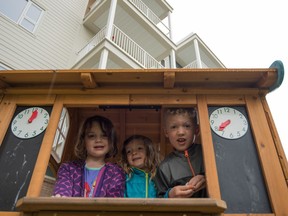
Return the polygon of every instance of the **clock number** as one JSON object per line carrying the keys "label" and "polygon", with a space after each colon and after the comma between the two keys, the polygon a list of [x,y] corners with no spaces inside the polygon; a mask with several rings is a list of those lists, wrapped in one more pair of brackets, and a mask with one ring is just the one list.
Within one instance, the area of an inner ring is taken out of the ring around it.
{"label": "clock number", "polygon": [[22,119],[24,115],[21,113],[17,116],[18,119]]}
{"label": "clock number", "polygon": [[36,136],[37,133],[35,129],[32,134],[32,136]]}
{"label": "clock number", "polygon": [[17,126],[14,126],[12,130],[14,132],[18,131],[17,130]]}
{"label": "clock number", "polygon": [[231,110],[227,107],[224,107],[224,112],[229,113],[230,111]]}

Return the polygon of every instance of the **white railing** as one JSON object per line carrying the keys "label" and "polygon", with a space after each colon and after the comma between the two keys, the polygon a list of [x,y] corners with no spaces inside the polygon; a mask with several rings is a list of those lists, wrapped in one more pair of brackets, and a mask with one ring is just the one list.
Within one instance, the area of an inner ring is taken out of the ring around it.
{"label": "white railing", "polygon": [[[115,45],[129,56],[132,58],[145,68],[163,68],[163,66],[155,59],[140,46],[129,37],[122,31],[117,27],[114,24],[112,34],[110,41],[115,44]],[[82,58],[90,51],[100,43],[106,36],[106,26],[105,26],[78,52],[78,56],[77,61],[78,61]]]}
{"label": "white railing", "polygon": [[148,7],[140,0],[128,0],[137,8],[153,23],[166,35],[169,35],[170,31],[169,27],[163,23],[161,19]]}
{"label": "white railing", "polygon": [[95,0],[95,1],[90,7],[90,12],[92,9],[93,11],[95,7],[100,4],[103,0]]}
{"label": "white railing", "polygon": [[[194,61],[190,63],[184,67],[182,68],[199,68],[197,64],[197,60],[194,60]],[[205,63],[201,61],[202,67],[203,68],[208,68],[208,67]]]}
{"label": "white railing", "polygon": [[84,47],[78,52],[78,56],[77,61],[81,59],[83,57],[91,50],[96,46],[103,40],[104,40],[106,33],[106,26],[100,30]]}
{"label": "white railing", "polygon": [[122,50],[128,55],[138,62],[139,63],[145,68],[163,68],[163,66],[155,59],[140,46],[129,37],[122,31],[117,27],[114,24],[113,29],[113,31],[111,40]]}

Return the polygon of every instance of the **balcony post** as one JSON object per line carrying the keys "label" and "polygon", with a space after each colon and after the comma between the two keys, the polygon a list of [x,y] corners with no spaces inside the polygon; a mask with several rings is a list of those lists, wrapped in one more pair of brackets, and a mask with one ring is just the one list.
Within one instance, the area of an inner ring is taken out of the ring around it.
{"label": "balcony post", "polygon": [[202,63],[200,54],[199,47],[197,39],[194,39],[193,43],[194,41],[194,46],[197,62],[197,68],[202,68]]}
{"label": "balcony post", "polygon": [[173,48],[170,53],[170,59],[171,63],[170,61],[170,67],[172,68],[176,68],[176,64],[175,51]]}
{"label": "balcony post", "polygon": [[[117,0],[111,0],[111,2],[108,17],[105,37],[109,39],[113,38],[112,37],[113,25],[115,17],[117,2]],[[109,51],[106,49],[104,49],[101,53],[101,55],[99,65],[99,69],[103,69],[107,68],[107,64]]]}
{"label": "balcony post", "polygon": [[111,0],[111,2],[108,16],[107,25],[106,38],[107,38],[111,39],[113,27],[116,11],[117,4],[117,0]]}
{"label": "balcony post", "polygon": [[173,35],[172,37],[173,33],[172,35],[173,31],[172,33],[171,19],[171,12],[169,11],[168,15],[168,19],[169,33],[169,37],[172,41],[173,39]]}

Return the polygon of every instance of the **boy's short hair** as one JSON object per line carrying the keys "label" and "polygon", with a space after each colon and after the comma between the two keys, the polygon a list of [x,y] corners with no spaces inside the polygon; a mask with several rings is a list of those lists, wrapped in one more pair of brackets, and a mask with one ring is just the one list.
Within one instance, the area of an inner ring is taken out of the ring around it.
{"label": "boy's short hair", "polygon": [[191,120],[194,125],[197,126],[198,124],[197,112],[195,108],[179,108],[175,107],[177,108],[167,108],[164,115],[165,124],[166,124],[166,120],[168,116],[175,115],[182,115],[187,114]]}

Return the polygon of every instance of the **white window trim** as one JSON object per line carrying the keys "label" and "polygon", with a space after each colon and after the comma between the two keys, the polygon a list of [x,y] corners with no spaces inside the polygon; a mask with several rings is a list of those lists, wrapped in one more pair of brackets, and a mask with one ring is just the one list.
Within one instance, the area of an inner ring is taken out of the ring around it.
{"label": "white window trim", "polygon": [[[19,25],[28,31],[34,33],[37,28],[40,21],[43,15],[44,10],[36,4],[33,2],[29,0],[21,15],[18,20],[17,23]],[[39,17],[37,21],[33,20],[28,16],[27,15],[28,10],[29,10],[32,5],[39,9],[41,12]],[[25,28],[25,26],[21,25],[21,24],[24,19],[26,19],[26,20],[34,25],[33,31],[28,30],[30,29]]]}
{"label": "white window trim", "polygon": [[[67,108],[64,107],[61,113],[60,120],[57,127],[56,132],[53,143],[51,154],[57,163],[60,163],[63,153],[67,138],[68,133],[69,131],[70,123],[69,114]],[[67,124],[65,124],[67,128],[64,129],[66,129],[64,133],[63,130],[63,128],[64,122]],[[60,136],[63,140],[63,142],[59,144]]]}
{"label": "white window trim", "polygon": [[[44,9],[32,1],[30,0],[28,0],[28,2],[24,9],[23,10],[19,18],[16,22],[13,20],[8,16],[2,13],[0,13],[2,15],[6,17],[11,21],[14,23],[15,23],[20,26],[24,29],[31,33],[35,33],[36,29],[37,29],[41,19],[44,13]],[[33,20],[28,16],[26,15],[29,9],[32,5],[39,9],[41,12],[39,17],[37,21]],[[21,23],[25,18],[26,20],[34,25],[33,31],[30,30],[25,27],[26,26],[21,25]]]}

